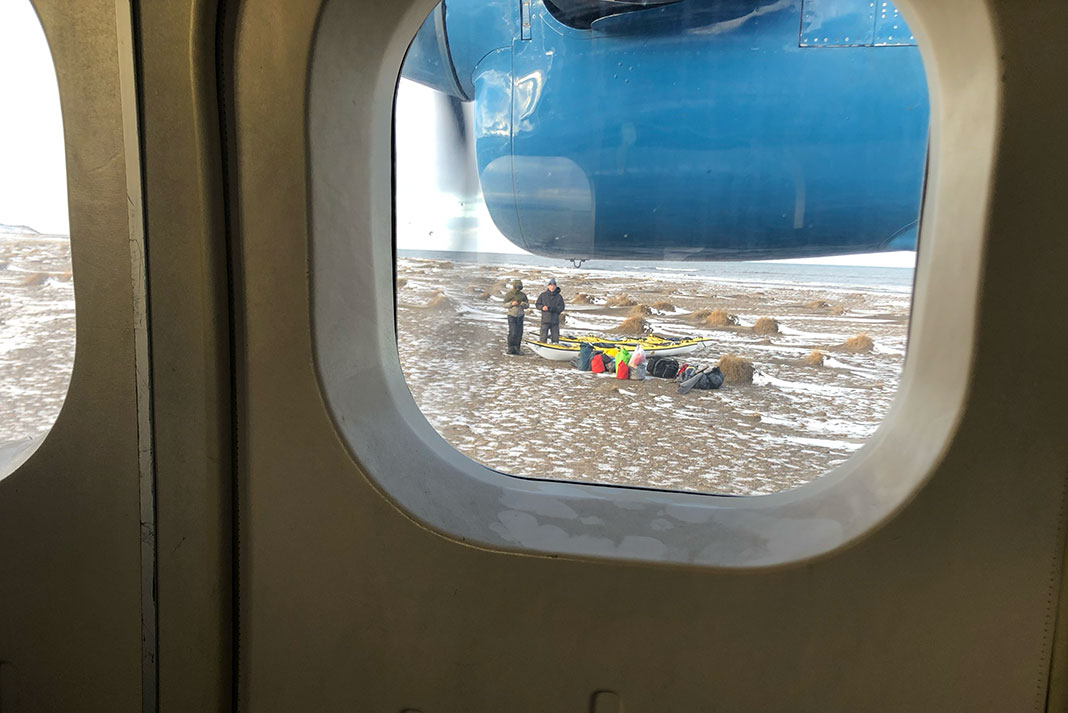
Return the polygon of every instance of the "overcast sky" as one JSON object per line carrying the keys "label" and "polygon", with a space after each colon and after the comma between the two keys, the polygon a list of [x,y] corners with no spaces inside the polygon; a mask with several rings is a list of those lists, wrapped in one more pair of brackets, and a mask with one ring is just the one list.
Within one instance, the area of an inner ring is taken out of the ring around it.
{"label": "overcast sky", "polygon": [[50,53],[40,24],[28,0],[0,0],[0,223],[26,225],[44,233],[69,234],[62,122],[57,84]]}
{"label": "overcast sky", "polygon": [[[47,42],[29,0],[0,0],[0,224],[26,225],[44,233],[69,234],[69,228],[61,114],[57,84]],[[398,244],[401,248],[523,253],[495,229],[480,198],[459,207],[457,197],[440,190],[440,173],[427,163],[441,156],[435,144],[439,133],[434,124],[435,108],[432,91],[404,79],[397,101],[397,215]],[[851,265],[914,266],[915,253],[908,252],[788,261]],[[447,219],[452,226],[467,226],[463,231],[444,227]]]}

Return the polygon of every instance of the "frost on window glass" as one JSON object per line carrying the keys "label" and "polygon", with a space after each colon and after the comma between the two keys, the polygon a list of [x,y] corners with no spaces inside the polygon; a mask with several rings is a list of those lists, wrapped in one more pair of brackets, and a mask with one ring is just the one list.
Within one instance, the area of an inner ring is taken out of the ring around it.
{"label": "frost on window glass", "polygon": [[[479,462],[510,475],[728,494],[763,494],[800,486],[848,459],[880,425],[895,395],[904,361],[927,146],[928,94],[919,50],[912,45],[807,43],[799,33],[878,31],[868,3],[760,2],[739,5],[702,0],[667,3],[619,3],[621,12],[599,15],[588,33],[561,33],[543,2],[452,0],[432,12],[410,46],[396,102],[397,344],[409,388],[428,421],[453,447]],[[883,12],[908,29],[892,7]]]}
{"label": "frost on window glass", "polygon": [[0,463],[24,450],[50,429],[65,398],[73,362],[75,339],[74,303],[67,207],[62,121],[55,71],[43,30],[28,0],[13,0],[0,4],[0,96],[4,99],[0,116]]}

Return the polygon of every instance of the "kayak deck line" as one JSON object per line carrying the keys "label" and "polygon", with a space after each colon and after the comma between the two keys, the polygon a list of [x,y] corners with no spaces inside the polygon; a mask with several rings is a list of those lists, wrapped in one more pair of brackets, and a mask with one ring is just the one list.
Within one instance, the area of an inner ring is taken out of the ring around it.
{"label": "kayak deck line", "polygon": [[525,340],[526,345],[540,357],[555,361],[566,361],[578,355],[581,343],[588,343],[602,351],[613,352],[620,346],[636,346],[641,343],[643,351],[650,356],[676,356],[689,354],[704,346],[713,338],[704,338],[682,339],[673,341],[660,338],[650,339],[626,339],[616,340],[599,338],[592,334],[585,337],[561,337],[561,344],[546,343],[533,340]]}

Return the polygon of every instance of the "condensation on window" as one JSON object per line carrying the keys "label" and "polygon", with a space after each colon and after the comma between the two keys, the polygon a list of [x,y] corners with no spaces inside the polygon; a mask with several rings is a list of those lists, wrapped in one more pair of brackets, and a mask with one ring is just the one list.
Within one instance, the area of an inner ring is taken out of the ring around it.
{"label": "condensation on window", "polygon": [[6,462],[41,438],[53,425],[67,392],[74,357],[75,337],[74,299],[68,219],[63,131],[55,69],[41,25],[28,0],[14,0],[0,4],[0,94],[4,107],[0,114],[0,462]]}
{"label": "condensation on window", "polygon": [[[848,459],[877,430],[896,393],[905,357],[927,138],[927,86],[918,50],[909,46],[808,47],[800,42],[801,3],[761,2],[745,17],[724,17],[720,3],[693,0],[627,12],[587,38],[555,32],[540,0],[521,13],[517,3],[451,0],[424,24],[407,58],[395,103],[397,346],[408,387],[428,421],[452,446],[479,463],[514,476],[737,495],[767,494],[803,485]],[[873,23],[866,0],[849,21]]]}

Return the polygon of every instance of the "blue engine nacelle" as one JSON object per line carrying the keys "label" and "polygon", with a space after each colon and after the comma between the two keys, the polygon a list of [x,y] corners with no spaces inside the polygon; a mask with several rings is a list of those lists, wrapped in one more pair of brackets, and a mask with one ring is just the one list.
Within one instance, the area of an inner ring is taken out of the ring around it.
{"label": "blue engine nacelle", "polygon": [[631,258],[660,260],[782,258],[915,248],[926,160],[929,108],[923,64],[909,29],[891,2],[856,0],[447,0],[429,16],[410,48],[402,75],[474,104],[474,131],[478,173],[487,206],[498,229],[512,242],[538,255],[570,259]]}

